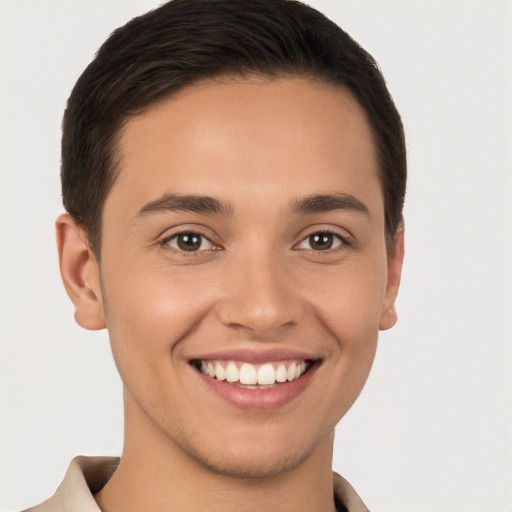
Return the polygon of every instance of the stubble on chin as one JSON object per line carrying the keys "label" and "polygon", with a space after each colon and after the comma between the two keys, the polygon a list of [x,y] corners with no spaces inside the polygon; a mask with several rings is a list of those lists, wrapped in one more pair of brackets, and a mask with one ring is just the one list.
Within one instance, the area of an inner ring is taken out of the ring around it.
{"label": "stubble on chin", "polygon": [[[249,479],[264,479],[271,478],[288,473],[301,465],[311,456],[318,446],[300,447],[300,450],[292,450],[285,454],[278,454],[278,450],[270,450],[266,451],[264,445],[255,453],[245,449],[233,453],[233,449],[227,450],[220,446],[210,450],[204,447],[180,427],[177,437],[179,448],[197,464],[215,474],[232,478]],[[330,433],[334,438],[334,430]],[[172,442],[176,444],[176,438]]]}

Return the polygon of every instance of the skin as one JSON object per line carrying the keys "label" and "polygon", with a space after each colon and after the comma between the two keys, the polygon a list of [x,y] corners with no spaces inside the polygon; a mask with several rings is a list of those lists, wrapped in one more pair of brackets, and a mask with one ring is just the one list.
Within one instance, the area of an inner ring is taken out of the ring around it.
{"label": "skin", "polygon": [[[76,309],[76,322],[88,329],[108,328],[114,357],[124,384],[125,418],[125,443],[120,467],[96,498],[102,510],[110,512],[161,509],[193,511],[214,507],[220,510],[334,510],[331,475],[334,427],[359,395],[373,363],[379,329],[389,329],[396,321],[394,303],[399,286],[403,251],[403,229],[398,229],[393,249],[387,254],[384,233],[384,208],[370,128],[364,113],[348,92],[339,87],[298,79],[263,80],[258,78],[210,82],[192,86],[141,113],[126,124],[120,138],[121,172],[105,203],[100,265],[90,250],[85,235],[66,213],[56,221],[63,281]],[[240,348],[255,352],[281,347],[313,354],[319,361],[304,390],[283,406],[264,411],[242,410],[218,397],[188,362],[194,355]],[[218,212],[160,210],[140,212],[166,194],[207,195],[230,207]],[[368,211],[340,208],[327,211],[297,211],[292,207],[308,195],[341,195],[357,199]],[[175,234],[192,231],[205,237],[200,251],[180,252]],[[312,233],[332,233],[332,249],[312,247]]]}

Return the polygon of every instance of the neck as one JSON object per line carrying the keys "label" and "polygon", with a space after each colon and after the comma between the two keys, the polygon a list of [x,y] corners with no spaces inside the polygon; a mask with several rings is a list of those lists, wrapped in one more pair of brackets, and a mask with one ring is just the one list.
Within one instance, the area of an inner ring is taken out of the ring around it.
{"label": "neck", "polygon": [[329,435],[301,462],[294,467],[285,471],[264,476],[252,477],[242,477],[218,473],[199,462],[156,427],[142,414],[136,415],[130,414],[126,416],[124,449],[119,467],[106,485],[94,498],[103,512],[137,512],[151,510],[190,512],[213,509],[228,512],[272,510],[283,512],[335,511],[331,472],[334,432]]}

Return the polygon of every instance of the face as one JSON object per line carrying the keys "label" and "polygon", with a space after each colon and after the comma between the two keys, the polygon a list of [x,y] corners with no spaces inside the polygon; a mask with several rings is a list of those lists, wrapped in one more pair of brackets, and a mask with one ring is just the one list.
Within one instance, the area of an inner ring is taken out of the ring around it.
{"label": "face", "polygon": [[384,207],[371,132],[363,111],[343,88],[296,79],[253,80],[206,83],[190,87],[133,118],[123,129],[120,140],[121,172],[104,205],[101,263],[96,288],[99,312],[108,327],[115,360],[124,384],[128,439],[153,439],[216,471],[229,474],[262,475],[290,469],[332,443],[333,428],[359,395],[373,362],[379,328],[389,328],[394,322],[393,304],[398,286],[400,254],[387,255],[384,234]]}

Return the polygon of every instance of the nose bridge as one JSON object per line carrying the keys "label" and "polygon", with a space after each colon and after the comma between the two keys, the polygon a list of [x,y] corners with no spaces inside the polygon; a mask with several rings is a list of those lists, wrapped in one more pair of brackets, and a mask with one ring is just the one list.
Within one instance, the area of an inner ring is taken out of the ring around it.
{"label": "nose bridge", "polygon": [[283,257],[278,256],[276,252],[260,246],[259,250],[255,249],[240,254],[231,262],[228,274],[225,278],[225,286],[219,308],[220,321],[231,327],[245,328],[251,331],[253,335],[265,335],[291,326],[297,322],[299,316],[298,299],[295,295],[293,284],[284,264]]}

